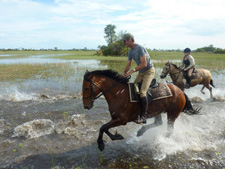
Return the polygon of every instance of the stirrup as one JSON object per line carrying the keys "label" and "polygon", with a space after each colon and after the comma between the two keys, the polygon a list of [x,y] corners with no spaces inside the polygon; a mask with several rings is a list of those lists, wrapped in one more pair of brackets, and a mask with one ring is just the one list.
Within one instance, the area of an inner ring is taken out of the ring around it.
{"label": "stirrup", "polygon": [[147,118],[146,117],[142,117],[138,116],[138,120],[136,120],[136,123],[139,124],[146,124],[147,122]]}
{"label": "stirrup", "polygon": [[187,83],[185,86],[186,89],[189,89],[190,87],[189,83],[188,85]]}

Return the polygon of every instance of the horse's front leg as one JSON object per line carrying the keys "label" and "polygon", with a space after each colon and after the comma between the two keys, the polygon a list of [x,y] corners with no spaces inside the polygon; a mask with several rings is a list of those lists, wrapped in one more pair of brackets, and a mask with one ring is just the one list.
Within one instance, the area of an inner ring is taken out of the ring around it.
{"label": "horse's front leg", "polygon": [[114,120],[113,119],[109,122],[103,125],[100,129],[99,136],[97,141],[98,145],[98,147],[102,152],[104,149],[104,145],[103,136],[104,132],[113,140],[119,140],[123,139],[123,136],[119,134],[114,135],[112,134],[108,131],[110,128],[122,125],[124,123],[118,118]]}

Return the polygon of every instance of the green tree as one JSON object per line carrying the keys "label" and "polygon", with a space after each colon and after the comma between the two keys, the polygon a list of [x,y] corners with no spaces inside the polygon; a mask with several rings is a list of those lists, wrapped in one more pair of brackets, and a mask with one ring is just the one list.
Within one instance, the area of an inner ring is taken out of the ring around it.
{"label": "green tree", "polygon": [[119,41],[123,40],[124,35],[128,32],[125,30],[125,31],[122,30],[118,32],[120,33],[117,34],[117,41]]}
{"label": "green tree", "polygon": [[104,38],[105,38],[108,44],[110,44],[116,41],[117,38],[115,30],[116,28],[116,26],[111,24],[108,24],[104,29],[105,34]]}

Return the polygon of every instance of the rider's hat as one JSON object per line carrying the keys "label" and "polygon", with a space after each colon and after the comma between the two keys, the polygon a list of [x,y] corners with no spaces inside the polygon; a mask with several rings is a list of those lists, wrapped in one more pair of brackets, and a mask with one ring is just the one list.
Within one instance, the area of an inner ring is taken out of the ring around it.
{"label": "rider's hat", "polygon": [[134,36],[130,33],[126,33],[125,35],[124,33],[123,40],[124,41],[130,39],[131,38],[134,42]]}
{"label": "rider's hat", "polygon": [[191,51],[191,49],[189,48],[185,48],[184,51],[184,53],[190,53]]}

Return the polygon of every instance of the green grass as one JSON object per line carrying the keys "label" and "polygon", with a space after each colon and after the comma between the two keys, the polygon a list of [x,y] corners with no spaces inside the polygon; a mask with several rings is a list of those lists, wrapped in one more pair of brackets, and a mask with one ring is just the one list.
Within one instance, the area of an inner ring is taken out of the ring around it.
{"label": "green grass", "polygon": [[[225,54],[204,53],[196,53],[194,52],[190,54],[194,57],[197,69],[198,68],[202,68],[212,70],[212,71],[223,70],[225,69],[225,64],[224,66],[225,60]],[[180,60],[180,64],[179,62],[178,65],[181,65],[183,54],[182,52],[160,52],[150,51],[151,58],[159,61],[156,63],[156,66],[162,67],[167,61]]]}
{"label": "green grass", "polygon": [[46,79],[54,77],[64,77],[65,79],[70,77],[71,75],[75,73],[75,71],[72,67],[70,63],[55,63],[53,64],[22,64],[4,65],[0,65],[0,77],[1,81],[19,81],[27,79],[34,79],[38,77],[42,79]]}
{"label": "green grass", "polygon": [[[78,73],[83,74],[87,68],[78,66],[75,70],[70,63],[61,63],[55,64],[51,64],[26,64],[0,65],[0,81],[32,79],[39,77],[40,78],[63,77],[65,80],[70,77],[74,75],[74,73]],[[0,51],[0,55],[5,54],[13,54],[12,56],[0,57],[0,61],[5,58],[25,58],[34,55],[54,55],[48,58],[55,58],[67,60],[72,60],[81,59],[87,60],[90,59],[95,59],[100,60],[100,65],[106,65],[110,69],[116,70],[121,73],[126,65],[127,61],[127,57],[103,56],[99,56],[95,55],[96,51]],[[225,70],[225,54],[201,53],[194,53],[193,51],[192,55],[195,59],[197,68],[203,68],[208,69],[211,71]],[[150,55],[154,62],[154,67],[162,68],[167,61],[180,60],[179,64],[176,62],[177,65],[180,65],[183,57],[183,52],[167,52],[149,51]],[[136,67],[136,65],[133,61],[132,67]],[[68,54],[66,55],[57,56],[57,54]]]}

